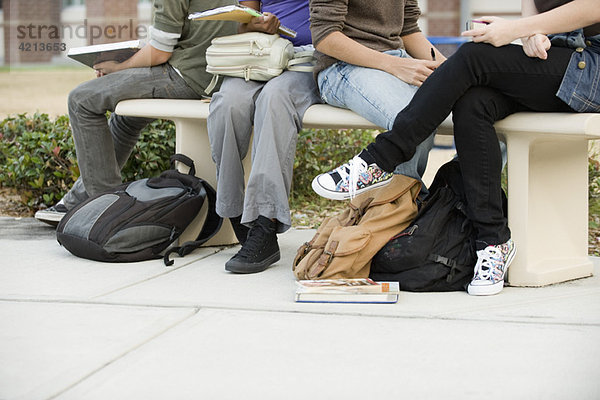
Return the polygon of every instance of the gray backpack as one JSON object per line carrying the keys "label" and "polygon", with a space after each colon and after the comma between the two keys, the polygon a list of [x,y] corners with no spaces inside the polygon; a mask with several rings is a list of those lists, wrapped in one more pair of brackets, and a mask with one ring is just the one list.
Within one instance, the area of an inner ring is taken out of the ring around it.
{"label": "gray backpack", "polygon": [[[200,246],[217,233],[222,224],[222,219],[216,214],[215,207],[216,194],[213,188],[203,180],[194,176],[195,170],[192,160],[185,156],[178,154],[171,157],[172,166],[176,160],[182,162],[191,168],[188,174],[181,173],[174,169],[163,172],[159,177],[144,179],[124,184],[110,191],[91,197],[68,212],[62,219],[57,228],[57,241],[74,255],[84,258],[107,262],[126,262],[139,261],[164,257],[165,265],[172,265],[169,255],[174,252],[184,256]],[[195,241],[187,242],[178,247],[169,247],[174,242],[197,215],[206,199],[208,199],[208,213],[201,232]]]}

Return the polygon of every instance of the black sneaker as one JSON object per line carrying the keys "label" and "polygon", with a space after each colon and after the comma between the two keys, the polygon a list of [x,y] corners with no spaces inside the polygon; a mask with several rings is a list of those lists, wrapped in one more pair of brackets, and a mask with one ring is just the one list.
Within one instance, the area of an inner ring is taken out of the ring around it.
{"label": "black sneaker", "polygon": [[255,224],[249,231],[246,241],[238,253],[225,264],[225,269],[231,272],[244,274],[261,272],[265,270],[272,264],[276,262],[280,259],[280,250],[277,242],[276,227],[276,222],[260,215]]}
{"label": "black sneaker", "polygon": [[68,209],[60,202],[53,206],[46,209],[40,210],[35,213],[34,217],[38,220],[53,226],[57,226],[61,220],[68,211]]}
{"label": "black sneaker", "polygon": [[230,221],[238,242],[243,246],[247,238],[249,230],[251,229],[246,226],[241,224],[241,216],[230,218],[229,219]]}

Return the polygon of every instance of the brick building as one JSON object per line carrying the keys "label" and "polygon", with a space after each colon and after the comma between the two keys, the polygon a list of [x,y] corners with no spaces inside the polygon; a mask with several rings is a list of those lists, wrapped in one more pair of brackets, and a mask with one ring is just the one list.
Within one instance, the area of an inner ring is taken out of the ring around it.
{"label": "brick building", "polygon": [[428,0],[427,9],[425,13],[427,20],[427,34],[433,36],[457,36],[460,32],[460,11],[461,9],[460,0]]}
{"label": "brick building", "polygon": [[[61,49],[54,50],[53,44],[58,38],[52,27],[57,27],[60,23],[61,0],[48,0],[44,1],[30,0],[4,0],[3,3],[5,64],[9,64],[48,61]],[[45,50],[50,42],[50,50]]]}
{"label": "brick building", "polygon": [[95,27],[95,33],[90,32],[88,44],[95,44],[138,39],[136,32],[138,12],[138,0],[95,0],[86,2],[86,15],[89,26]]}
{"label": "brick building", "polygon": [[[151,0],[95,0],[91,1],[77,0],[5,0],[1,3],[3,16],[3,45],[4,63],[10,65],[46,62],[50,62],[58,56],[66,54],[66,50],[73,45],[97,44],[137,39],[139,30],[138,3],[149,3]],[[71,16],[76,15],[76,21],[65,19],[65,13]]]}

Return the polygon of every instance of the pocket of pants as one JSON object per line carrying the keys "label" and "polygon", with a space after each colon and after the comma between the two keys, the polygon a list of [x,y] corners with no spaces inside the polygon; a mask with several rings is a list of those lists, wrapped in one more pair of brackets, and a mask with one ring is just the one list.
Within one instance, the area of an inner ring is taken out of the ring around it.
{"label": "pocket of pants", "polygon": [[183,78],[177,72],[174,68],[167,63],[153,68],[153,77],[155,80],[156,84],[152,92],[152,98],[179,98],[183,99],[188,98],[196,98],[198,97],[192,89],[187,84]]}
{"label": "pocket of pants", "polygon": [[329,89],[328,79],[326,76],[322,79],[318,79],[318,87],[321,99],[324,103],[329,103],[328,100],[327,94]]}
{"label": "pocket of pants", "polygon": [[[319,79],[319,91],[323,102],[334,106],[339,107],[346,108],[345,104],[337,97],[334,90],[334,86],[330,81],[329,77],[326,75],[321,79]],[[335,67],[335,63],[331,68]]]}

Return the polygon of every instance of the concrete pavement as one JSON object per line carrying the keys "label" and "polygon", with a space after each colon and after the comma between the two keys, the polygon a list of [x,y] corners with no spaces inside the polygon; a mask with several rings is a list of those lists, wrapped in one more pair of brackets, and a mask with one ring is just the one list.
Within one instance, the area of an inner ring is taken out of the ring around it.
{"label": "concrete pavement", "polygon": [[311,237],[314,231],[294,229],[280,236],[282,260],[264,273],[245,276],[229,274],[222,267],[238,248],[204,248],[184,258],[176,258],[174,267],[165,267],[161,260],[126,264],[106,264],[75,258],[56,243],[53,230],[31,219],[0,218],[0,399],[363,399],[400,397],[410,399],[599,399],[600,395],[600,263],[594,277],[541,288],[507,288],[498,296],[474,298],[464,293],[402,293],[398,304],[298,304],[293,302],[294,282],[290,264],[298,246]]}

